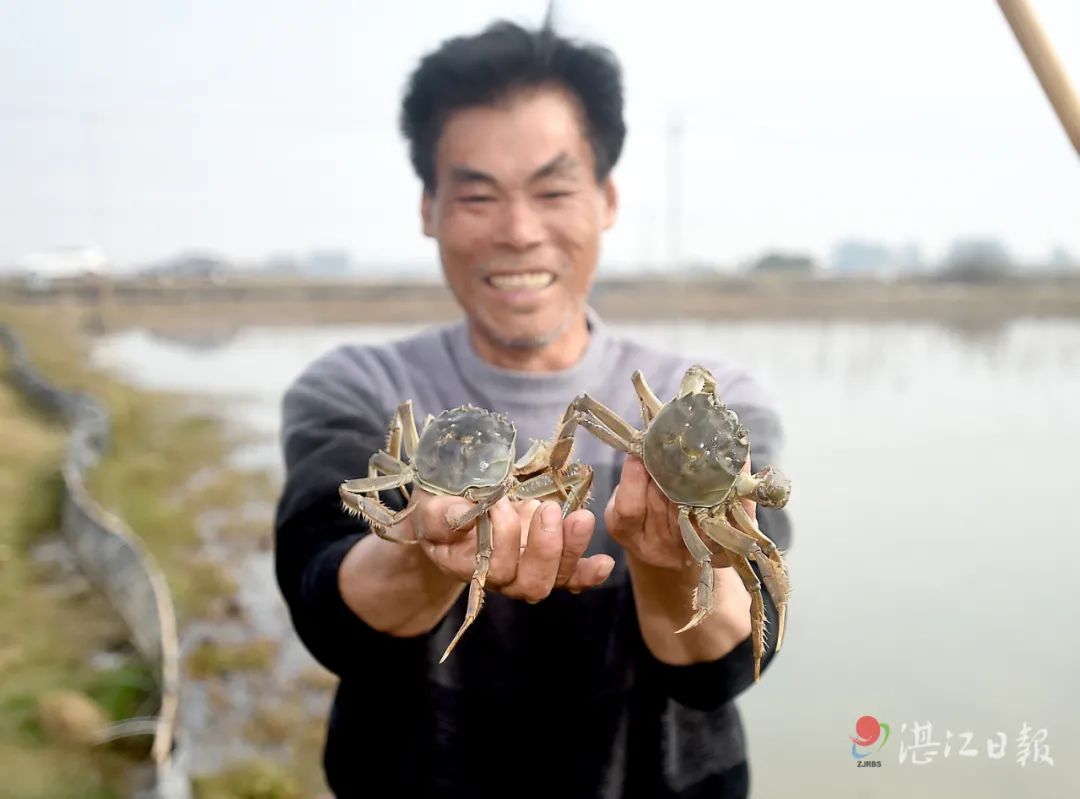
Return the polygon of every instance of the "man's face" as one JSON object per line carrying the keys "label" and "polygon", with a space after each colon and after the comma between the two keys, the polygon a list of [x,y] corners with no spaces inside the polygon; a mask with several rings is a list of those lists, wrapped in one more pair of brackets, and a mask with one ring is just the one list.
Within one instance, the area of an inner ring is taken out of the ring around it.
{"label": "man's face", "polygon": [[422,210],[425,234],[437,239],[446,279],[477,333],[499,347],[533,349],[554,343],[582,313],[598,260],[601,233],[615,222],[615,191],[610,179],[596,183],[592,151],[586,139],[578,105],[571,96],[557,89],[540,89],[515,95],[499,105],[465,108],[452,113],[444,125],[435,153],[436,186],[433,193],[424,192]]}

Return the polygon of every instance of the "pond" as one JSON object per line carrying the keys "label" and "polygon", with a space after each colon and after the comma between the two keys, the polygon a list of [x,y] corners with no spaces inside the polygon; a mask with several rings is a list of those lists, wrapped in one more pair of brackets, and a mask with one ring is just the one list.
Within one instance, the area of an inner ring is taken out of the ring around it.
{"label": "pond", "polygon": [[[997,328],[961,330],[928,323],[651,323],[615,325],[616,331],[694,356],[730,356],[750,367],[777,400],[787,434],[780,464],[793,480],[794,543],[789,558],[793,590],[784,649],[762,681],[740,700],[749,736],[754,795],[887,797],[912,795],[1077,796],[1080,780],[1073,756],[1080,748],[1074,685],[1080,672],[1080,638],[1070,626],[1080,579],[1080,505],[1077,500],[1080,450],[1080,322],[1020,318]],[[220,395],[226,416],[259,433],[261,442],[236,457],[281,471],[276,439],[280,399],[285,388],[310,360],[340,342],[375,342],[410,333],[415,327],[243,328],[228,340],[192,346],[129,330],[100,340],[94,359],[147,387]],[[859,768],[851,752],[856,720],[866,714],[890,726],[891,736],[875,756],[881,767]],[[1054,764],[1018,761],[1025,724],[1047,747]],[[936,746],[912,750],[916,722]],[[1007,741],[1002,757],[988,750],[987,738],[999,745],[1001,732]]]}

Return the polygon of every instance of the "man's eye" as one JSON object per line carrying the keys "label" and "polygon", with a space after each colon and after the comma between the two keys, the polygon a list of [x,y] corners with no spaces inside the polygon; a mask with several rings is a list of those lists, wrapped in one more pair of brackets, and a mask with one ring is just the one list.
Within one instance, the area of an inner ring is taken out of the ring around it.
{"label": "man's eye", "polygon": [[490,202],[494,201],[494,197],[486,195],[466,195],[458,198],[460,202],[475,204]]}
{"label": "man's eye", "polygon": [[560,199],[570,196],[573,193],[569,191],[551,191],[549,192],[545,192],[540,194],[541,199],[549,200]]}

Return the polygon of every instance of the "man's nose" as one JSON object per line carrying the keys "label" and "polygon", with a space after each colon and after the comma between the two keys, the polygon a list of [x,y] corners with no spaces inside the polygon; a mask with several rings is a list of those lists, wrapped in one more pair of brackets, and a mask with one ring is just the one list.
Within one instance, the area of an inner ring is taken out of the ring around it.
{"label": "man's nose", "polygon": [[528,198],[513,198],[504,204],[498,228],[498,243],[519,250],[528,249],[541,243],[544,237],[544,225],[541,216]]}

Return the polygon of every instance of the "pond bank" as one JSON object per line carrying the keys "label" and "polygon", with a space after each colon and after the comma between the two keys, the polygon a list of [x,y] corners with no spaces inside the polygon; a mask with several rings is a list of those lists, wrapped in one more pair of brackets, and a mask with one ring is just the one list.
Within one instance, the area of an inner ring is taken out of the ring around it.
{"label": "pond bank", "polygon": [[[279,678],[279,642],[266,638],[257,622],[258,609],[247,606],[253,576],[244,570],[252,558],[268,560],[274,482],[264,472],[236,467],[229,454],[244,443],[244,434],[225,425],[209,399],[137,390],[88,366],[87,314],[74,308],[18,309],[0,307],[0,319],[12,325],[25,340],[31,359],[50,381],[100,397],[114,419],[113,446],[87,482],[93,498],[128,522],[161,565],[177,602],[185,667],[181,715],[187,740],[206,743],[192,750],[197,797],[243,796],[252,783],[271,788],[270,797],[314,796],[322,790],[318,756],[330,679],[321,672],[293,666],[287,680]],[[42,656],[47,661],[60,657],[63,641],[49,641]],[[32,420],[23,413],[12,416],[12,430],[32,429]],[[15,493],[26,506],[32,491]],[[100,750],[91,759],[95,767],[104,762]],[[25,593],[38,593],[39,586],[29,586]],[[74,684],[62,676],[58,685]],[[98,792],[94,796],[124,795]]]}

